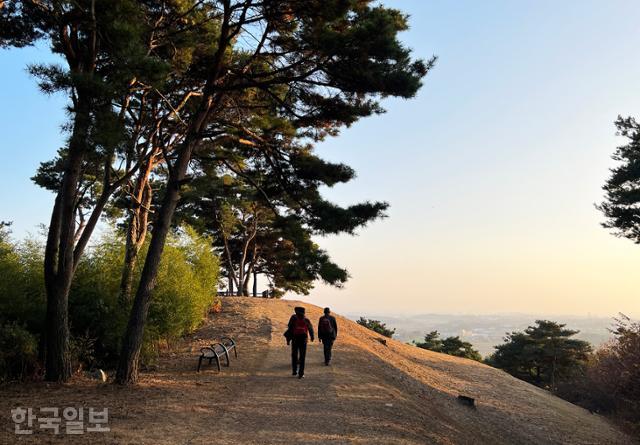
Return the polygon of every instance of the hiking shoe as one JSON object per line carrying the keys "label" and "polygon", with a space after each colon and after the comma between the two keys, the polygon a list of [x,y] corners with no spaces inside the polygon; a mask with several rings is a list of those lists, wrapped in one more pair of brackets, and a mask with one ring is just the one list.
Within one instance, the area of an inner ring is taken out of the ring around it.
{"label": "hiking shoe", "polygon": [[303,379],[304,378],[304,374],[303,376],[302,374],[298,376],[299,379]]}
{"label": "hiking shoe", "polygon": [[292,371],[292,376],[297,376],[297,372],[295,370],[293,373]]}

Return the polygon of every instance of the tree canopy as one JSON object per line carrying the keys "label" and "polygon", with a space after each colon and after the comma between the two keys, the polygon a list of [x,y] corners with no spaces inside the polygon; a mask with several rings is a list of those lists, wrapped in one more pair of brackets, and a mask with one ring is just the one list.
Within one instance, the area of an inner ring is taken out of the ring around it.
{"label": "tree canopy", "polygon": [[557,382],[561,379],[567,379],[583,372],[589,355],[593,349],[587,341],[571,338],[580,331],[566,329],[564,324],[546,320],[537,320],[535,326],[530,326],[523,332],[513,332],[506,337],[504,344],[496,346],[496,350],[487,360],[490,365],[500,368],[517,377],[541,386],[548,386],[552,389],[556,388]]}
{"label": "tree canopy", "polygon": [[244,168],[233,166],[230,170],[227,165],[200,160],[201,167],[185,190],[177,215],[216,239],[216,247],[225,261],[230,288],[234,287],[244,294],[248,294],[248,279],[253,272],[267,276],[277,295],[287,291],[307,294],[318,279],[335,286],[341,286],[348,278],[348,272],[331,261],[329,255],[319,247],[312,237],[322,235],[353,232],[358,228],[377,218],[383,217],[388,204],[366,202],[344,207],[333,204],[321,197],[320,188],[350,181],[355,175],[353,170],[346,165],[326,162],[315,155],[311,144],[300,145],[292,141],[281,141],[281,148],[289,154],[287,162],[278,159],[264,165],[251,165],[250,161],[244,160]]}
{"label": "tree canopy", "polygon": [[392,338],[395,333],[395,328],[388,328],[385,323],[378,320],[370,319],[366,319],[365,317],[361,317],[357,322],[358,324],[365,327],[386,337]]}
{"label": "tree canopy", "polygon": [[[252,178],[266,198],[262,204],[276,208],[273,224],[293,249],[280,243],[262,264],[283,285],[305,291],[311,278],[319,277],[338,283],[346,276],[311,240],[311,234],[350,232],[379,216],[386,206],[382,203],[362,203],[344,208],[323,200],[317,187],[347,180],[354,175],[348,167],[330,164],[312,155],[307,144],[338,134],[340,129],[368,116],[384,112],[379,100],[389,96],[413,98],[435,59],[427,61],[412,58],[411,51],[398,40],[398,33],[408,28],[406,15],[369,0],[289,1],[223,0],[183,0],[162,3],[127,0],[15,0],[0,3],[0,45],[21,47],[43,39],[65,60],[66,67],[35,64],[30,71],[40,79],[43,92],[65,91],[70,100],[69,140],[56,159],[43,166],[36,179],[56,192],[44,261],[47,293],[47,379],[66,380],[69,376],[68,294],[79,262],[96,223],[116,196],[125,205],[128,226],[127,255],[121,286],[122,302],[131,302],[131,314],[123,340],[117,379],[120,383],[135,382],[145,325],[164,247],[182,193],[194,177],[206,177],[215,182],[221,177]],[[131,273],[149,221],[153,231],[137,284],[131,281]],[[149,184],[154,180],[162,183],[155,204]],[[284,208],[269,201],[286,196]],[[294,265],[274,270],[283,263]]]}
{"label": "tree canopy", "polygon": [[618,147],[612,158],[620,163],[611,170],[611,174],[603,187],[605,194],[605,201],[598,206],[607,219],[603,226],[612,230],[615,235],[630,239],[640,245],[640,124],[632,117],[625,117],[619,116],[615,123],[619,135],[627,138],[627,143]]}
{"label": "tree canopy", "polygon": [[440,338],[440,333],[437,331],[431,331],[425,335],[423,342],[414,342],[415,345],[420,348],[451,355],[470,359],[478,361],[482,360],[480,353],[475,349],[471,343],[462,340],[457,336],[452,336],[444,338]]}

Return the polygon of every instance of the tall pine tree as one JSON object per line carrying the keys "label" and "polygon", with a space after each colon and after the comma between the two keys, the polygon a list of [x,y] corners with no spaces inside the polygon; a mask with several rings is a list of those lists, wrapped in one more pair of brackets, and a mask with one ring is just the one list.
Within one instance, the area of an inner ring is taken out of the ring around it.
{"label": "tall pine tree", "polygon": [[[69,140],[51,166],[57,166],[58,174],[51,177],[56,196],[49,226],[45,251],[45,281],[47,304],[45,337],[46,351],[45,367],[47,380],[66,380],[70,377],[68,310],[68,295],[77,265],[104,208],[113,192],[123,184],[139,165],[135,163],[122,175],[114,172],[113,163],[126,137],[124,129],[119,123],[114,103],[129,95],[136,82],[152,85],[157,74],[164,72],[163,65],[148,53],[144,15],[134,0],[16,0],[3,2],[0,11],[0,46],[26,46],[40,39],[49,43],[52,52],[61,55],[67,66],[36,64],[30,68],[31,73],[40,79],[40,87],[46,93],[62,91],[68,95],[70,104]],[[95,165],[102,165],[101,184],[91,204],[93,208],[78,231],[76,218],[84,213],[88,202],[85,195],[87,176],[96,175]],[[46,165],[37,176],[46,182]]]}
{"label": "tall pine tree", "polygon": [[[241,102],[250,92],[253,98],[250,109],[257,107],[256,98],[262,98],[268,104],[276,103],[280,114],[295,121],[295,128],[301,133],[317,139],[337,133],[342,126],[351,124],[360,118],[383,111],[376,99],[385,96],[413,97],[431,64],[412,60],[409,51],[397,39],[397,33],[407,28],[406,18],[400,12],[380,6],[371,6],[371,1],[276,1],[270,2],[225,0],[199,2],[206,5],[213,5],[211,19],[220,25],[215,50],[209,59],[193,65],[189,74],[202,80],[202,87],[192,91],[198,94],[198,101],[181,118],[187,125],[173,161],[167,164],[169,172],[166,189],[154,223],[154,231],[137,290],[125,336],[116,379],[119,383],[135,383],[145,323],[165,240],[170,229],[182,186],[188,181],[189,166],[194,153],[206,139],[211,146],[224,146],[230,135],[225,131],[234,115],[240,125],[248,110]],[[328,210],[332,207],[325,204],[317,210]]]}

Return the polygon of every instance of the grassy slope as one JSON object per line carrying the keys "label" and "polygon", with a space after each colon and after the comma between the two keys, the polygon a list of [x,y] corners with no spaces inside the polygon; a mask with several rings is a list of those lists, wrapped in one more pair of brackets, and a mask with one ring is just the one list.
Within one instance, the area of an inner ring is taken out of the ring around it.
{"label": "grassy slope", "polygon": [[[423,444],[428,443],[485,444],[623,444],[632,442],[603,419],[497,370],[475,362],[423,350],[391,340],[381,343],[382,337],[339,316],[340,334],[336,344],[333,367],[323,367],[321,346],[316,343],[309,345],[306,379],[300,381],[290,376],[289,353],[281,334],[294,306],[304,304],[314,325],[320,315],[320,308],[299,302],[226,297],[222,313],[209,320],[196,334],[163,355],[156,371],[145,373],[141,385],[131,388],[120,388],[79,378],[67,385],[34,384],[0,388],[0,408],[5,415],[0,433],[0,443],[13,443],[15,438],[8,411],[15,406],[78,406],[109,407],[111,432],[87,434],[73,439],[40,432],[19,442],[50,441],[54,443],[150,443],[291,444],[338,443]],[[223,334],[232,334],[239,341],[239,358],[220,374],[209,368],[199,374],[194,373],[198,348]],[[461,405],[456,400],[458,393],[474,397],[478,403],[475,410]]]}

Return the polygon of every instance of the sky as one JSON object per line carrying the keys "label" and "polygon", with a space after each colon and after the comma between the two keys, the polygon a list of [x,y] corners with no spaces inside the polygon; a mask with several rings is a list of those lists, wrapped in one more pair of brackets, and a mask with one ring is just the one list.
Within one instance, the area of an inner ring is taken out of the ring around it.
{"label": "sky", "polygon": [[[411,29],[400,36],[419,58],[439,57],[436,67],[429,73],[419,94],[412,100],[385,100],[386,114],[367,118],[316,147],[324,158],[349,164],[359,173],[354,181],[325,190],[326,196],[342,205],[375,199],[389,202],[388,218],[370,224],[356,235],[321,238],[317,240],[352,277],[342,290],[319,285],[304,300],[343,312],[369,314],[447,313],[452,314],[525,313],[612,316],[620,312],[640,317],[638,274],[640,247],[625,239],[616,238],[600,226],[603,218],[593,205],[602,200],[602,186],[614,162],[609,157],[624,140],[616,136],[613,122],[619,114],[640,116],[640,32],[637,27],[640,5],[637,1],[459,1],[391,0],[383,2],[409,14]],[[15,237],[37,232],[37,225],[48,221],[53,195],[38,189],[29,179],[40,162],[51,158],[64,141],[59,129],[65,118],[64,98],[43,96],[25,70],[26,64],[51,59],[45,47],[0,52],[0,154],[0,220],[12,220]]]}

